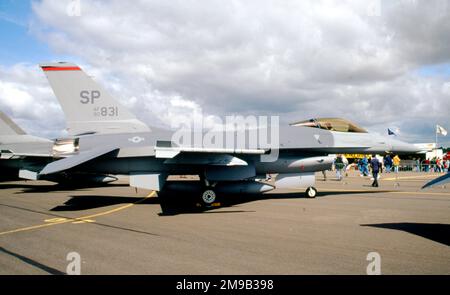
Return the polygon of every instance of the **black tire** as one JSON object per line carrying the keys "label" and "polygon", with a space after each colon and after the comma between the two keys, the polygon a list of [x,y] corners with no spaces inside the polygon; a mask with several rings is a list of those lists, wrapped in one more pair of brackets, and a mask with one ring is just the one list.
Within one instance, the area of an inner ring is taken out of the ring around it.
{"label": "black tire", "polygon": [[205,189],[202,193],[200,198],[203,205],[208,206],[210,206],[217,201],[217,195],[215,191],[209,188],[210,189]]}

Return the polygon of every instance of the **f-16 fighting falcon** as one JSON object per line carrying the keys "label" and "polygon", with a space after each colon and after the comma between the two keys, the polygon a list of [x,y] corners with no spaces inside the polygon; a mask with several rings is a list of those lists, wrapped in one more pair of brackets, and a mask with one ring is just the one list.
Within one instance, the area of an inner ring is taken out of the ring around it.
{"label": "f-16 fighting falcon", "polygon": [[[0,111],[0,158],[1,180],[16,180],[21,178],[30,179],[36,178],[36,172],[44,168],[48,163],[68,156],[76,151],[73,140],[51,140],[27,134],[5,114]],[[98,184],[102,185],[117,180],[117,178],[111,175],[106,175],[86,173],[68,173],[64,172],[41,177],[40,179],[52,181],[73,186],[92,186]]]}
{"label": "f-16 fighting falcon", "polygon": [[2,112],[0,110],[0,162],[1,176],[3,180],[19,179],[19,171],[24,174],[29,169],[33,170],[42,168],[51,161],[51,150],[53,142],[50,140],[26,134],[24,131]]}
{"label": "f-16 fighting falcon", "polygon": [[[215,203],[216,199],[230,193],[262,193],[278,188],[290,188],[306,190],[306,195],[312,198],[316,196],[315,181],[315,172],[330,169],[334,159],[330,154],[345,153],[383,154],[387,152],[396,153],[414,153],[419,151],[414,145],[373,134],[347,120],[335,118],[312,119],[283,126],[270,127],[270,143],[258,141],[263,138],[268,129],[267,124],[262,128],[247,128],[228,131],[200,132],[164,130],[147,126],[116,101],[75,64],[60,62],[40,65],[46,75],[53,90],[61,105],[67,120],[67,128],[71,137],[63,141],[71,147],[70,155],[50,163],[36,173],[31,179],[39,179],[62,173],[80,173],[98,175],[130,175],[130,186],[158,191],[166,189],[184,190],[189,189],[184,183],[165,182],[169,175],[197,175],[200,179],[198,186],[202,189],[198,199],[205,205]],[[262,182],[268,174],[277,174],[273,184]],[[250,135],[250,140],[239,140],[239,134]]]}

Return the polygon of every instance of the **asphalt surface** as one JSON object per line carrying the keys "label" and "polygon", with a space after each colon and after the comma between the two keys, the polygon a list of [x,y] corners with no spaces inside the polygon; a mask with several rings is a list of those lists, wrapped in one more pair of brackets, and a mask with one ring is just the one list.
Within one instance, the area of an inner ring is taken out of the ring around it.
{"label": "asphalt surface", "polygon": [[81,274],[366,274],[368,252],[377,252],[381,255],[381,274],[450,274],[450,186],[420,190],[420,186],[437,175],[421,173],[400,173],[397,180],[394,174],[383,174],[379,188],[370,188],[370,180],[353,173],[342,181],[336,181],[330,171],[327,182],[322,180],[322,174],[317,174],[318,198],[308,199],[301,192],[277,191],[255,197],[243,196],[228,196],[220,208],[201,209],[194,206],[195,201],[187,193],[166,195],[162,207],[156,193],[131,188],[123,184],[76,190],[61,188],[47,182],[0,182],[0,274],[65,274],[68,263],[67,254],[75,251],[81,256]]}

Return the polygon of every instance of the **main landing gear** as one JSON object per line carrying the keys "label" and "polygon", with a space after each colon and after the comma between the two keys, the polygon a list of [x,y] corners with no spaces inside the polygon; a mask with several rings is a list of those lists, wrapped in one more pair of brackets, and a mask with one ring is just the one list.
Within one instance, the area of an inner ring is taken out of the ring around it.
{"label": "main landing gear", "polygon": [[217,184],[217,182],[212,183],[205,179],[203,179],[204,184],[203,187],[199,204],[202,207],[211,207],[220,206],[220,203],[217,202],[218,197],[216,192],[215,187]]}
{"label": "main landing gear", "polygon": [[201,198],[203,205],[211,206],[216,200],[217,196],[216,197],[216,193],[213,189],[207,188],[207,189],[203,191]]}

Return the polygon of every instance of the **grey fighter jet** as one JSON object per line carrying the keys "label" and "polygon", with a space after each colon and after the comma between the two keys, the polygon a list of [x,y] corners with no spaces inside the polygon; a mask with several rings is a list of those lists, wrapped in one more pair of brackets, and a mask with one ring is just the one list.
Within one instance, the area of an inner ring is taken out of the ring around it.
{"label": "grey fighter jet", "polygon": [[[5,180],[32,179],[36,178],[37,171],[41,170],[49,163],[71,155],[76,151],[76,145],[73,140],[51,140],[27,134],[5,114],[0,111],[0,179]],[[40,179],[66,184],[81,186],[92,186],[96,184],[105,184],[117,180],[117,178],[111,175],[107,175],[91,173],[77,173],[63,172],[41,177]]]}
{"label": "grey fighter jet", "polygon": [[0,110],[0,162],[1,176],[2,180],[14,180],[19,179],[19,173],[26,177],[27,171],[41,169],[51,161],[51,150],[53,142],[50,140],[26,134],[24,131],[2,112]]}
{"label": "grey fighter jet", "polygon": [[[205,145],[205,141],[173,140],[181,138],[214,137],[218,139],[236,139],[235,130],[229,138],[228,132],[211,135],[203,132],[177,131],[149,128],[126,109],[118,103],[76,65],[68,63],[48,63],[41,66],[66,115],[68,131],[72,136],[65,142],[71,142],[74,149],[72,155],[51,163],[36,173],[36,179],[64,172],[69,173],[90,173],[97,174],[130,175],[130,186],[158,191],[165,189],[178,189],[184,191],[190,188],[185,183],[166,182],[168,175],[197,175],[200,179],[199,185],[202,189],[198,200],[207,206],[216,202],[216,198],[230,193],[258,193],[265,192],[278,188],[290,188],[306,190],[306,195],[312,198],[316,196],[315,181],[315,172],[330,169],[335,158],[329,154],[348,153],[383,154],[387,152],[396,153],[414,153],[419,151],[414,145],[369,133],[364,129],[346,120],[334,118],[313,119],[279,127],[274,134],[270,133],[271,139],[278,138],[269,144],[258,142],[253,145],[250,139],[239,146],[234,140],[232,145],[219,146],[213,145]],[[264,182],[268,174],[278,174],[272,183]],[[255,132],[250,129],[240,133],[245,134]]]}

